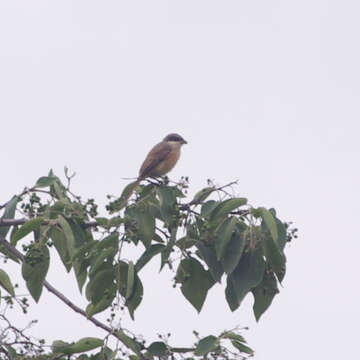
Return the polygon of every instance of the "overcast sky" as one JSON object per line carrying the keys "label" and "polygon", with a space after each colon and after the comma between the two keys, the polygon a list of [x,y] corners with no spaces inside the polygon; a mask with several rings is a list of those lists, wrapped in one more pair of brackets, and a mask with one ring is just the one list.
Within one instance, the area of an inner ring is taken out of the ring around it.
{"label": "overcast sky", "polygon": [[[223,289],[218,285],[212,288],[200,316],[172,285],[167,274],[156,275],[159,264],[156,260],[151,271],[142,276],[145,288],[144,300],[136,314],[136,324],[124,316],[123,325],[155,340],[157,332],[173,332],[171,345],[184,346],[192,344],[191,330],[197,329],[203,337],[238,325],[251,327],[244,335],[256,352],[255,360],[352,359],[358,354],[359,310],[360,291],[359,286],[359,142],[360,96],[359,1],[294,0],[112,1],[34,1],[0,0],[0,64],[1,182],[0,203],[4,202],[53,168],[56,174],[62,175],[64,165],[77,172],[72,189],[85,198],[94,197],[103,206],[106,194],[120,194],[127,181],[122,178],[136,176],[146,152],[169,132],[178,132],[188,141],[178,165],[169,175],[174,181],[187,174],[191,182],[191,194],[206,184],[208,177],[220,185],[239,178],[238,195],[247,197],[254,206],[276,207],[280,219],[295,221],[300,237],[287,248],[288,271],[280,293],[257,325],[253,319],[251,294],[236,312],[231,313],[224,299]],[[41,321],[32,331],[50,342],[55,339],[72,340],[86,336],[104,336],[103,332],[93,327],[44,290],[40,303],[32,307],[34,317]],[[62,268],[54,255],[48,280],[83,307],[86,303],[77,294],[73,274],[61,276]]]}

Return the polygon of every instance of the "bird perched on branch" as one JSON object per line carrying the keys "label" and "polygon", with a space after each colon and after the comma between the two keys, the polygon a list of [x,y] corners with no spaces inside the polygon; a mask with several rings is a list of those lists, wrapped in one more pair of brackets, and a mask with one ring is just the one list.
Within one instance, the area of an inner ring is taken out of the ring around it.
{"label": "bird perched on branch", "polygon": [[127,202],[133,192],[143,179],[150,177],[159,177],[164,175],[171,171],[176,164],[180,156],[180,150],[182,146],[187,143],[180,135],[173,133],[168,135],[159,143],[152,148],[145,159],[140,169],[138,178],[129,188],[124,198],[121,203],[120,208],[122,208]]}

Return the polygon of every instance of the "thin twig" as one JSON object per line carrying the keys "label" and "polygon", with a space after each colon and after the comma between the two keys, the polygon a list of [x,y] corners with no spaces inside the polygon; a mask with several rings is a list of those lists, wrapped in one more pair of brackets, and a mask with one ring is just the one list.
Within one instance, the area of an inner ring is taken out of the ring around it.
{"label": "thin twig", "polygon": [[239,180],[234,180],[236,181],[233,181],[216,189],[217,190],[219,191],[225,189],[223,188],[229,187],[236,184],[237,185]]}
{"label": "thin twig", "polygon": [[158,227],[156,225],[155,229],[162,233],[166,238],[167,239],[171,236],[169,235],[164,231]]}

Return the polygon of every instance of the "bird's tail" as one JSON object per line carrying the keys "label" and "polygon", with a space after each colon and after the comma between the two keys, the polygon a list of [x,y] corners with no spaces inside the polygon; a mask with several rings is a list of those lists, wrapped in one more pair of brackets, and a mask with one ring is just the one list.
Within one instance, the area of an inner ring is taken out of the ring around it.
{"label": "bird's tail", "polygon": [[126,186],[120,198],[120,205],[118,209],[120,210],[121,209],[126,205],[133,192],[134,192],[136,188],[140,183],[142,179],[140,178],[133,182],[131,183]]}

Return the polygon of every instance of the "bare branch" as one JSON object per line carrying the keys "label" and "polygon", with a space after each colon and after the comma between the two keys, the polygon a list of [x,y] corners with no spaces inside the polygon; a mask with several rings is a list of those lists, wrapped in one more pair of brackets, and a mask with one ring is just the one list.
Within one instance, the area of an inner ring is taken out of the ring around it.
{"label": "bare branch", "polygon": [[24,219],[0,219],[0,227],[3,226],[11,226],[22,225],[28,220]]}

